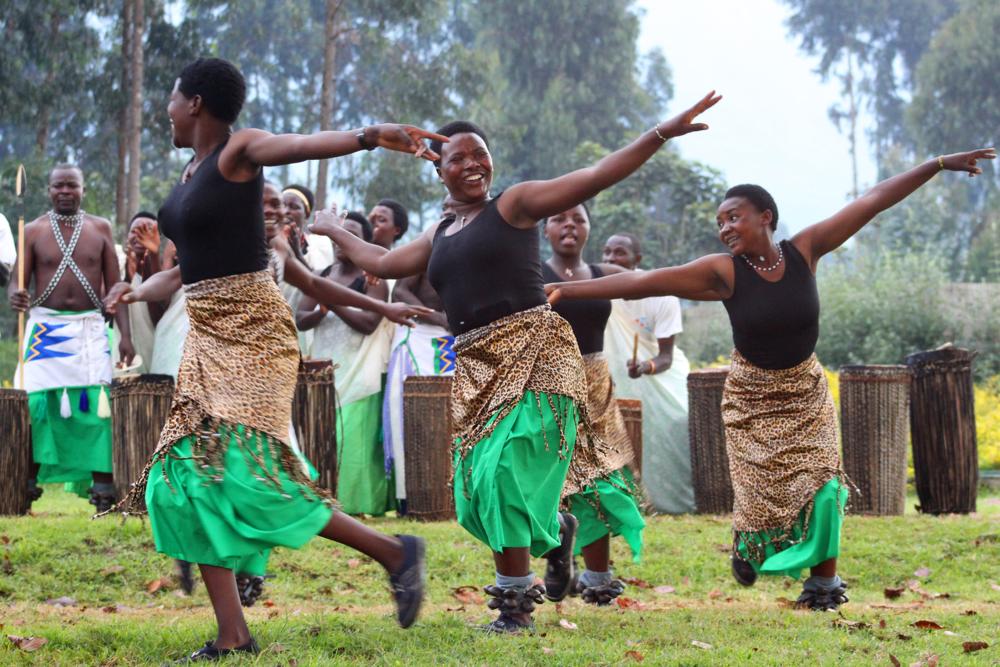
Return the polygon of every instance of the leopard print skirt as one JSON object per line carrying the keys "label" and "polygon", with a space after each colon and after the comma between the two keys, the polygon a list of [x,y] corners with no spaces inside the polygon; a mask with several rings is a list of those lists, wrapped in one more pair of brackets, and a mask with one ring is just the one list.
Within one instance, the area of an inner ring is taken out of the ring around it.
{"label": "leopard print skirt", "polygon": [[733,529],[735,546],[744,543],[762,562],[761,534],[766,535],[766,541],[776,546],[788,547],[792,527],[803,513],[808,527],[814,495],[831,479],[838,477],[845,481],[840,460],[837,414],[822,367],[814,355],[790,369],[768,370],[755,366],[734,349],[731,369],[724,386],[722,408],[730,470],[734,493]]}
{"label": "leopard print skirt", "polygon": [[185,287],[186,308],[190,324],[177,377],[171,408],[156,450],[137,483],[113,511],[143,513],[146,482],[152,465],[170,455],[172,446],[183,438],[194,435],[193,456],[200,464],[208,481],[221,481],[225,451],[233,433],[242,429],[247,440],[260,436],[269,450],[268,460],[248,461],[261,471],[261,481],[280,488],[275,462],[294,481],[308,487],[310,493],[330,501],[330,494],[313,483],[287,442],[299,360],[296,332],[288,305],[283,299],[270,272],[264,271],[201,280]]}
{"label": "leopard print skirt", "polygon": [[[452,385],[452,406],[453,442],[458,442],[459,460],[463,460],[475,445],[491,434],[493,428],[523,399],[526,391],[566,396],[572,399],[579,413],[576,442],[572,461],[587,475],[597,469],[605,448],[595,436],[589,422],[587,383],[579,350],[570,325],[546,304],[510,315],[455,338],[456,369]],[[564,430],[560,424],[560,442],[545,442],[546,447],[556,447],[563,458],[570,452]],[[558,413],[554,405],[550,405],[553,415]]]}

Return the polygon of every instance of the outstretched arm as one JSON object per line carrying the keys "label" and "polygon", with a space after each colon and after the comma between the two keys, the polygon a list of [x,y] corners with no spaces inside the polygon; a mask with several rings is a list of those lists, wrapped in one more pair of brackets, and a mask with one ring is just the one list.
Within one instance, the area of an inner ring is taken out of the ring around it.
{"label": "outstretched arm", "polygon": [[370,274],[383,278],[400,278],[425,272],[430,256],[432,239],[437,227],[435,223],[415,240],[391,251],[379,246],[366,242],[343,228],[339,217],[328,208],[316,212],[314,223],[309,226],[310,232],[327,236],[338,245],[354,264]]}
{"label": "outstretched arm", "polygon": [[881,212],[897,204],[915,191],[942,170],[968,172],[970,177],[982,173],[976,161],[996,158],[996,149],[989,148],[943,156],[928,161],[903,173],[880,182],[863,195],[850,203],[831,217],[804,229],[793,237],[792,241],[807,260],[814,272],[819,258],[839,247]]}
{"label": "outstretched arm", "polygon": [[660,124],[643,134],[629,145],[606,156],[593,165],[550,180],[522,182],[508,189],[498,204],[502,217],[516,227],[530,227],[543,218],[568,209],[592,197],[629,176],[657,152],[668,139],[708,129],[708,124],[693,122],[696,117],[716,104],[721,98],[712,91],[693,106],[674,118]]}
{"label": "outstretched arm", "polygon": [[715,254],[702,257],[682,266],[639,272],[626,272],[591,280],[571,281],[546,284],[545,289],[551,304],[561,299],[613,299],[617,298],[636,299],[657,296],[671,295],[694,300],[722,300],[731,297],[733,281],[732,259],[730,255]]}
{"label": "outstretched arm", "polygon": [[119,303],[131,303],[145,301],[163,301],[169,299],[182,285],[179,265],[174,268],[162,271],[152,276],[137,288],[133,289],[129,283],[121,282],[113,285],[106,295],[104,301],[105,308],[108,313],[114,314]]}

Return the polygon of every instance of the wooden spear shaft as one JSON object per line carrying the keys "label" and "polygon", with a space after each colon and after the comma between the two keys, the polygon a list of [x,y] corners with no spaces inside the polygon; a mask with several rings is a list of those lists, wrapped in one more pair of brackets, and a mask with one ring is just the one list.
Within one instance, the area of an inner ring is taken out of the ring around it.
{"label": "wooden spear shaft", "polygon": [[[18,234],[18,253],[17,257],[18,273],[18,290],[22,292],[25,288],[24,271],[24,217],[23,194],[25,175],[23,164],[19,164],[16,175],[15,192],[19,205]],[[18,312],[18,352],[20,356],[19,371],[19,389],[25,389],[24,376],[24,358],[25,314],[23,310]]]}

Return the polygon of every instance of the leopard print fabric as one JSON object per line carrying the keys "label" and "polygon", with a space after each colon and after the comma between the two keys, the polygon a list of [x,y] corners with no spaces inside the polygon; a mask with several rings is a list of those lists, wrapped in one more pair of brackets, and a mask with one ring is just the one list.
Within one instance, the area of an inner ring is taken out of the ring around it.
{"label": "leopard print fabric", "polygon": [[[586,380],[578,347],[569,324],[546,304],[511,315],[457,337],[455,347],[457,357],[456,370],[452,384],[452,410],[453,434],[463,459],[477,443],[489,436],[493,429],[523,398],[526,391],[568,396],[573,400],[579,412],[574,460],[580,452],[589,460],[585,469],[596,467],[602,447],[593,437],[588,418]],[[560,442],[545,444],[555,446],[564,458],[570,451],[563,427],[560,423]],[[550,404],[553,415],[559,412]],[[543,410],[539,398],[538,410]]]}
{"label": "leopard print fabric", "polygon": [[[272,456],[292,479],[305,485],[317,495],[329,500],[329,494],[313,484],[287,442],[299,360],[296,332],[289,308],[280,293],[269,270],[208,279],[185,286],[186,306],[191,328],[186,338],[170,411],[154,454],[140,478],[116,510],[134,513],[141,511],[149,471],[156,462],[168,456],[174,443],[188,436],[196,435],[195,457],[202,460],[204,470],[210,471],[216,482],[224,467],[222,463],[228,438],[237,424],[266,438]],[[277,483],[277,478],[262,461],[257,461],[267,478],[262,481]]]}
{"label": "leopard print fabric", "polygon": [[597,478],[604,477],[633,461],[633,450],[623,418],[613,394],[614,387],[606,357],[602,351],[583,356],[583,364],[588,390],[587,407],[591,425],[596,438],[592,441],[602,443],[598,451],[590,455],[578,446],[574,452],[563,493],[563,499],[584,489]]}
{"label": "leopard print fabric", "polygon": [[750,533],[767,531],[769,542],[778,545],[790,539],[789,531],[805,508],[807,526],[815,493],[835,476],[844,479],[839,452],[837,415],[824,372],[815,355],[790,369],[768,370],[754,366],[734,349],[731,369],[724,385],[722,411],[734,498],[733,528],[737,542],[743,542],[755,553],[763,548],[758,542],[748,539]]}

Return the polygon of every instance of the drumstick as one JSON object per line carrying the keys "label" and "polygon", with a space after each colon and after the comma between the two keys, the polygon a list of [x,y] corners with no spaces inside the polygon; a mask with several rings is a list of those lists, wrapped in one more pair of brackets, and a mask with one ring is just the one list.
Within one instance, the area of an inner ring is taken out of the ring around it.
{"label": "drumstick", "polygon": [[634,336],[633,347],[633,352],[632,363],[634,367],[637,363],[637,355],[639,339],[639,334],[635,332]]}
{"label": "drumstick", "polygon": [[[19,202],[18,239],[18,254],[17,258],[18,270],[18,291],[24,291],[24,223],[23,190],[25,174],[23,164],[19,164],[16,174],[15,195]],[[18,311],[18,354],[22,356],[19,366],[19,387],[25,390],[24,379],[24,363],[23,356],[25,317],[24,311]]]}

